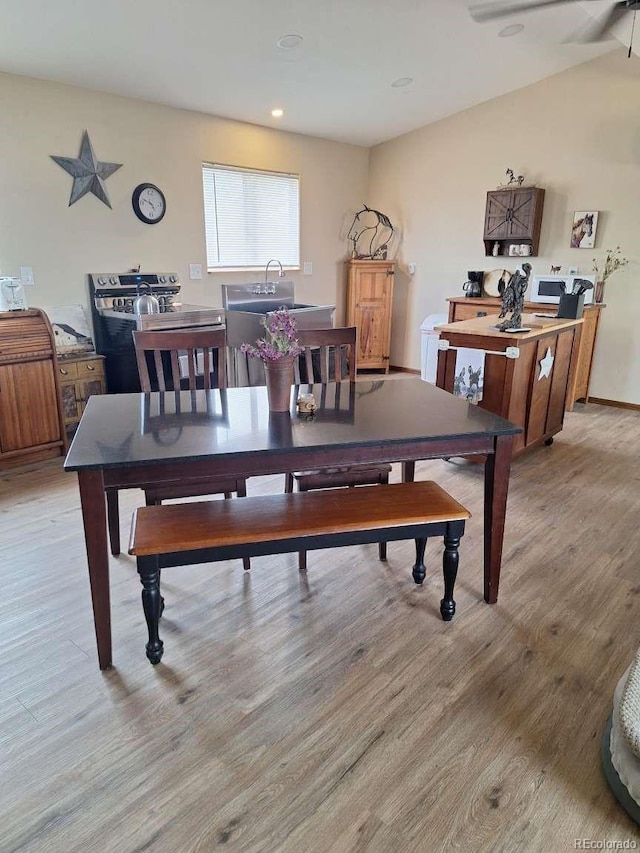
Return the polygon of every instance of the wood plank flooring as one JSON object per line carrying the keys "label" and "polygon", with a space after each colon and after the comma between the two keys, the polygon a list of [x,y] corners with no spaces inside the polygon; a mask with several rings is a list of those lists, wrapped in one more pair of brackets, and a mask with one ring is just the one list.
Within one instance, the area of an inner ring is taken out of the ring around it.
{"label": "wood plank flooring", "polygon": [[[412,583],[413,543],[390,543],[388,564],[378,562],[376,545],[310,552],[308,574],[297,573],[295,554],[253,559],[251,573],[243,573],[241,561],[166,570],[163,574],[165,657],[153,668],[143,653],[146,634],[134,561],[126,555],[112,561],[112,614],[115,669],[98,671],[76,477],[62,472],[60,460],[0,475],[0,851],[101,851],[230,851],[300,853],[412,853],[416,851],[569,851],[577,839],[640,842],[640,833],[611,796],[600,770],[600,740],[615,686],[640,642],[640,419],[636,412],[588,404],[569,415],[552,448],[540,448],[513,463],[499,603],[491,607],[482,600],[482,475],[479,467],[438,461],[418,464],[417,477],[436,480],[474,513],[461,544],[456,617],[447,625],[438,614],[442,589],[440,543],[429,543],[426,581],[421,589]],[[283,476],[249,480],[250,495],[282,491]],[[123,543],[132,507],[143,504],[141,492],[121,493]]]}

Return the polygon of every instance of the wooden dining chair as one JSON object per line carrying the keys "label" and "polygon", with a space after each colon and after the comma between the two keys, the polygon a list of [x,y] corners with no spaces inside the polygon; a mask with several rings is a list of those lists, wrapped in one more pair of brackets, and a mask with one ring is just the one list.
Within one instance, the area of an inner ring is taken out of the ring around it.
{"label": "wooden dining chair", "polygon": [[[225,328],[217,329],[202,329],[147,331],[134,330],[133,337],[141,388],[144,393],[155,391],[167,392],[185,390],[226,388],[226,337]],[[227,500],[235,493],[239,497],[246,497],[246,479],[214,479],[203,477],[182,478],[179,483],[164,485],[151,484],[144,488],[146,505],[160,505],[163,500],[185,498],[213,494],[223,494]],[[112,555],[117,556],[120,552],[118,490],[109,488],[106,492],[108,524]],[[248,570],[250,566],[250,558],[243,558],[244,568]]]}
{"label": "wooden dining chair", "polygon": [[[294,383],[299,384],[311,384],[333,382],[337,384],[344,382],[354,383],[356,378],[356,341],[357,327],[340,327],[327,329],[299,330],[297,335],[299,344],[305,349],[294,364]],[[389,463],[375,465],[359,465],[290,473],[285,474],[285,492],[294,492],[294,485],[299,492],[320,489],[364,485],[387,484],[392,467]],[[306,551],[300,551],[298,565],[300,570],[306,570]],[[386,561],[386,542],[380,542],[379,547],[379,558]]]}

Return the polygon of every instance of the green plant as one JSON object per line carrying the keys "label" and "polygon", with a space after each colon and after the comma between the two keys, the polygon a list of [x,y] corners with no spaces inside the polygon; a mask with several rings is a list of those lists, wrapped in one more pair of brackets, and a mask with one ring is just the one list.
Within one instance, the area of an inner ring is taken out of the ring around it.
{"label": "green plant", "polygon": [[614,250],[608,249],[602,266],[599,265],[597,259],[593,258],[593,270],[596,274],[597,279],[604,283],[615,272],[620,268],[628,265],[628,259],[620,256],[620,246],[617,246]]}

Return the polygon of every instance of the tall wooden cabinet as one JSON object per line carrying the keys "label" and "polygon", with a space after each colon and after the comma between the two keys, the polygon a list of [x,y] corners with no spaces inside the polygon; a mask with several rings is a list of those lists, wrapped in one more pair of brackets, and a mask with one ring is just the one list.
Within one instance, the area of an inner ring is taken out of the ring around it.
{"label": "tall wooden cabinet", "polygon": [[37,461],[63,454],[66,446],[65,432],[56,374],[56,357],[54,339],[50,323],[44,312],[38,309],[0,313],[0,469]]}
{"label": "tall wooden cabinet", "polygon": [[392,307],[394,282],[394,262],[379,260],[352,260],[348,262],[347,324],[358,327],[357,349],[359,369],[379,369],[388,372],[389,367]]}

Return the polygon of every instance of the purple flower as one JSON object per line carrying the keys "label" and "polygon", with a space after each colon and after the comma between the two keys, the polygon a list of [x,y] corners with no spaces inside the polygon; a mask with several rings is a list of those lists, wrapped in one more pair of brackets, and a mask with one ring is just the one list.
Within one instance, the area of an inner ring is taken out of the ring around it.
{"label": "purple flower", "polygon": [[276,361],[289,356],[297,356],[304,350],[299,344],[297,338],[297,331],[295,323],[287,308],[283,306],[265,316],[261,322],[265,326],[266,333],[264,338],[259,338],[254,345],[246,343],[242,344],[241,351],[251,357],[260,359],[264,361]]}

